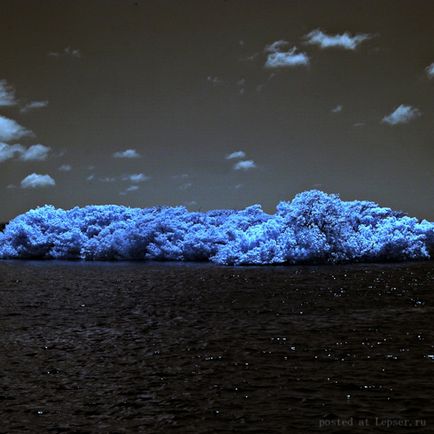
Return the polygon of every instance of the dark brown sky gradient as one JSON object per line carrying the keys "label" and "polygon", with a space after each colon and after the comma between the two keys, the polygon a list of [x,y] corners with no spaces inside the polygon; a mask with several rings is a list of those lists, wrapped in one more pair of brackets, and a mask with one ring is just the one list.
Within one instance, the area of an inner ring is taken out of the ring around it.
{"label": "dark brown sky gradient", "polygon": [[[358,1],[254,1],[107,1],[35,1],[0,1],[0,78],[13,85],[21,105],[28,101],[47,100],[49,106],[23,114],[17,107],[0,107],[1,114],[34,131],[35,137],[17,141],[25,146],[40,143],[53,148],[47,161],[24,162],[13,159],[0,163],[0,220],[6,220],[32,207],[48,203],[67,208],[77,205],[111,203],[140,206],[189,204],[190,209],[239,208],[258,202],[271,212],[279,200],[289,200],[295,193],[311,188],[340,193],[343,199],[370,199],[423,218],[434,220],[434,79],[429,80],[424,69],[434,61],[434,1]],[[311,56],[310,66],[281,70],[265,70],[264,46],[282,38]],[[368,33],[374,36],[355,50],[325,49],[303,44],[303,36],[318,27],[328,33]],[[423,115],[407,124],[392,126],[381,123],[382,118],[402,103],[418,108]],[[33,172],[53,176],[56,187],[32,190],[19,188],[21,179]],[[242,149],[258,168],[246,171],[234,171],[226,154]],[[152,177],[135,191],[120,195],[130,184],[122,176],[141,172]],[[134,148],[143,156],[139,159],[113,159],[113,152]],[[61,53],[68,47],[80,50],[80,58],[68,55],[48,56],[49,51]],[[58,172],[61,164],[71,164],[71,172]],[[330,112],[337,105],[344,106],[340,113]],[[117,178],[112,183],[99,180],[106,178]],[[218,77],[216,85],[206,77]]]}

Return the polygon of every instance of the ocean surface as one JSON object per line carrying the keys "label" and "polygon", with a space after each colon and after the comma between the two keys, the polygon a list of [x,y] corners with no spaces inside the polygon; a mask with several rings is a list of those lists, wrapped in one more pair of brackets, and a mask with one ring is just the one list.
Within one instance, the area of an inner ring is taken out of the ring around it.
{"label": "ocean surface", "polygon": [[98,263],[42,261],[0,261],[0,433],[90,433],[211,433],[410,432],[434,433],[434,262],[332,266],[224,267],[207,264],[128,262]]}

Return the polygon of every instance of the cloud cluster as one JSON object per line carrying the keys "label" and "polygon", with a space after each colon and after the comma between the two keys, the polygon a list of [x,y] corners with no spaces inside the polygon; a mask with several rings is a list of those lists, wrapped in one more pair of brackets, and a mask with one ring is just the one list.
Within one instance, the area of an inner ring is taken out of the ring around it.
{"label": "cloud cluster", "polygon": [[134,149],[126,149],[128,150],[120,151],[113,153],[113,157],[115,158],[124,159],[134,159],[139,158],[141,157],[139,153]]}
{"label": "cloud cluster", "polygon": [[[292,201],[279,203],[274,214],[265,213],[258,204],[239,211],[229,210],[214,210],[206,212],[190,212],[184,207],[162,207],[143,209],[110,205],[76,208],[68,211],[45,206],[28,212],[13,219],[0,234],[0,258],[114,260],[210,261],[221,265],[330,263],[378,261],[397,261],[429,259],[434,250],[434,223],[417,219],[367,201],[341,201],[337,195],[326,194],[316,189],[298,194]],[[46,178],[44,182],[53,184],[54,180]]]}
{"label": "cloud cluster", "polygon": [[400,104],[394,111],[387,115],[381,121],[390,125],[404,124],[409,122],[421,116],[420,110],[412,106]]}
{"label": "cloud cluster", "polygon": [[21,182],[21,188],[26,189],[34,189],[39,188],[54,187],[56,184],[55,180],[49,175],[45,174],[39,174],[33,173],[25,177]]}
{"label": "cloud cluster", "polygon": [[312,45],[316,45],[323,49],[328,48],[340,48],[350,50],[354,50],[364,41],[371,38],[373,35],[365,34],[357,34],[353,36],[347,32],[341,34],[329,35],[323,32],[319,29],[315,29],[309,33],[305,37],[305,43]]}
{"label": "cloud cluster", "polygon": [[[38,161],[45,161],[48,157],[51,148],[42,144],[36,144],[28,146],[24,146],[20,144],[14,144],[4,143],[18,140],[24,137],[35,136],[32,132],[15,121],[4,116],[0,115],[0,162],[16,158],[23,162]],[[21,188],[26,189],[31,189],[55,186],[55,181],[51,176],[32,173],[24,178],[21,182]],[[15,95],[15,90],[8,84],[6,80],[0,80],[0,107],[14,106],[18,104]],[[48,103],[47,101],[33,101],[23,106],[20,110],[22,113],[39,108],[45,107]],[[14,188],[15,186],[11,184],[7,188]]]}

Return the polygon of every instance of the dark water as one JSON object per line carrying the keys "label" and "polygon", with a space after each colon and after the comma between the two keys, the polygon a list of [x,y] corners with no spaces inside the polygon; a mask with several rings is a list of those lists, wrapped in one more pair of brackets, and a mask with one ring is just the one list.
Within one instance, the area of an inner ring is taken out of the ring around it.
{"label": "dark water", "polygon": [[[0,433],[91,432],[118,433],[176,433],[247,432],[251,433],[368,432],[434,432],[434,262],[408,264],[302,267],[227,268],[208,265],[120,263],[0,262]],[[411,428],[400,427],[396,424],[413,424]],[[353,424],[348,427],[335,426],[342,423]],[[365,427],[357,425],[366,419]]]}

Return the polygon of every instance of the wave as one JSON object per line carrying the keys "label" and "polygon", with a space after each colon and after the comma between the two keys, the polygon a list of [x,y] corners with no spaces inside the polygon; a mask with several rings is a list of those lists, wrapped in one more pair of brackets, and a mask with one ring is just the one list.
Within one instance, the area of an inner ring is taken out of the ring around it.
{"label": "wave", "polygon": [[274,214],[265,213],[259,205],[254,205],[242,210],[214,210],[206,212],[190,212],[184,207],[156,207],[143,209],[112,205],[78,207],[68,210],[59,209],[48,205],[31,210],[13,219],[0,234],[0,259],[7,259],[157,260],[174,261],[208,261],[226,265],[324,263],[397,261],[427,259],[434,253],[434,223],[412,217],[368,201],[342,201],[337,194],[329,194],[316,190],[311,190],[296,195],[292,201],[284,201],[279,203]]}

